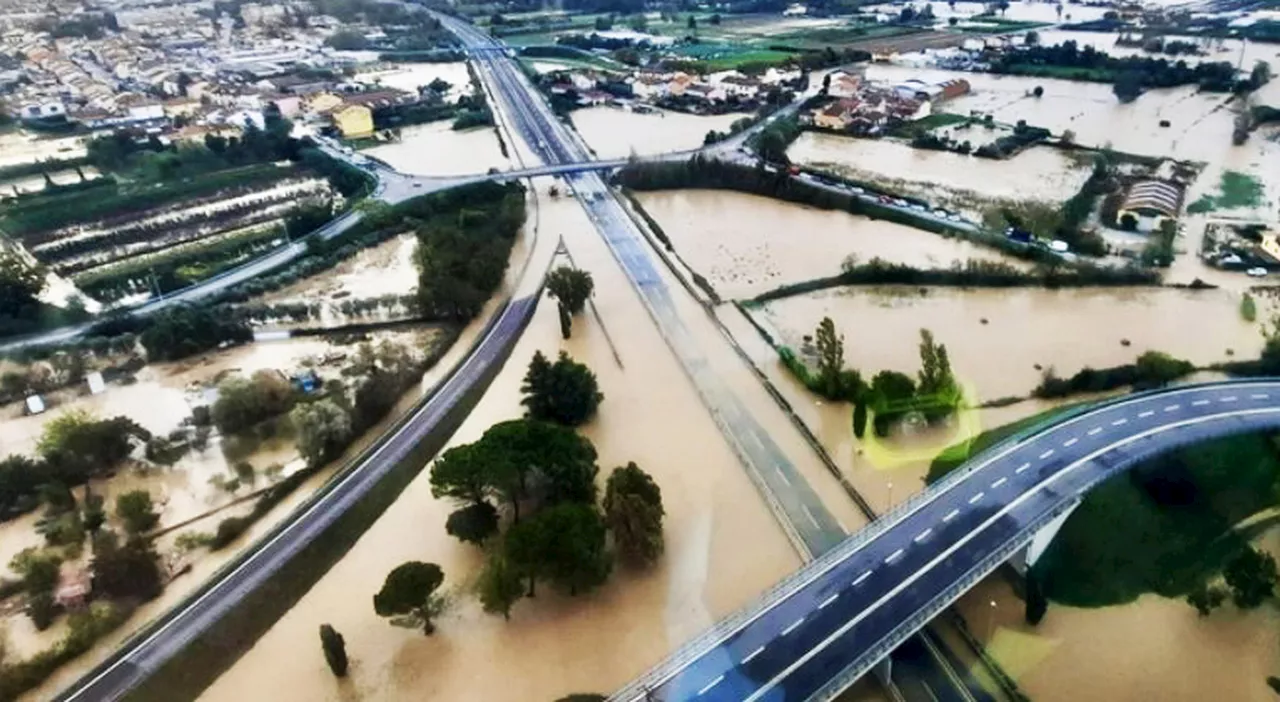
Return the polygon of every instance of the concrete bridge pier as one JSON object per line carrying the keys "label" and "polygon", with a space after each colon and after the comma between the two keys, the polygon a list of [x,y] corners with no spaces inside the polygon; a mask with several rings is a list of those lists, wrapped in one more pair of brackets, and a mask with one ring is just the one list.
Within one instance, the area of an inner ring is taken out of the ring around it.
{"label": "concrete bridge pier", "polygon": [[901,701],[904,699],[902,694],[892,677],[892,654],[886,656],[872,668],[871,672],[885,689],[894,701]]}
{"label": "concrete bridge pier", "polygon": [[1020,576],[1025,576],[1029,568],[1039,560],[1071,514],[1079,507],[1081,500],[1077,499],[1069,507],[1039,530],[1035,534],[1025,550],[1015,553],[1009,562]]}

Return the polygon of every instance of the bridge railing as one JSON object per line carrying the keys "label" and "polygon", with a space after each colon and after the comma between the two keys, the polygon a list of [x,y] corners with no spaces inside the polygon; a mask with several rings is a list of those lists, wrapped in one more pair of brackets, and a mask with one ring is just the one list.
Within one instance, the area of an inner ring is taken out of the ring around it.
{"label": "bridge railing", "polygon": [[959,578],[933,598],[913,616],[902,621],[877,643],[823,686],[810,699],[823,701],[833,699],[866,673],[880,660],[925,626],[935,616],[957,600],[975,584],[1028,544],[1037,532],[1080,501],[1080,497],[1068,497],[1030,522],[1012,538],[1007,540],[969,569]]}
{"label": "bridge railing", "polygon": [[[691,662],[711,651],[746,623],[797,592],[821,575],[906,518],[923,504],[932,500],[990,462],[992,458],[1012,447],[1063,423],[1132,400],[1191,387],[1211,387],[1230,384],[1276,383],[1275,379],[1238,379],[1194,384],[1176,385],[1113,397],[1093,404],[1077,407],[1037,422],[990,447],[926,489],[914,494],[847,539],[764,591],[755,601],[728,616],[685,644],[609,698],[618,702],[628,702],[645,699],[645,691],[656,686]],[[992,569],[1029,540],[1029,534],[1026,540],[1002,547]],[[1046,523],[1061,512],[1057,509],[1042,521]]]}

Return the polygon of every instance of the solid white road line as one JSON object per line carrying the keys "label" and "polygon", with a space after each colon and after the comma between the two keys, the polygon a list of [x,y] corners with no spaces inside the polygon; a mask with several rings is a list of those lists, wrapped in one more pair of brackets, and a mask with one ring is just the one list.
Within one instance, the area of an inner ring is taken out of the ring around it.
{"label": "solid white road line", "polygon": [[1132,443],[1160,433],[1220,419],[1226,416],[1269,414],[1280,413],[1280,408],[1271,407],[1185,419],[1166,425],[1145,430],[1118,442],[1100,448],[1076,460],[1063,469],[1046,478],[1031,489],[996,512],[977,528],[971,531],[924,566],[911,574],[803,655],[798,658],[771,679],[759,686],[744,702],[754,702],[769,694],[783,680],[796,670],[807,663],[871,614],[933,570],[936,566],[983,533],[988,528],[1053,483],[1115,447]]}
{"label": "solid white road line", "polygon": [[1049,449],[1039,455],[1039,459],[1042,460],[1046,459],[1053,455],[1054,451],[1053,449]]}
{"label": "solid white road line", "polygon": [[818,607],[819,610],[823,609],[839,598],[839,593],[835,593],[830,596],[821,602]]}
{"label": "solid white road line", "polygon": [[697,692],[697,696],[701,696],[710,690],[718,684],[725,678],[723,674],[713,680]]}
{"label": "solid white road line", "polygon": [[1151,416],[1155,414],[1155,412],[1151,410],[1147,410],[1139,413],[1138,416],[1140,418],[1146,418]]}
{"label": "solid white road line", "polygon": [[902,555],[903,549],[900,548],[895,551],[886,558],[884,562],[887,564],[891,564],[895,560]]}
{"label": "solid white road line", "polygon": [[759,655],[764,651],[765,647],[766,646],[762,645],[743,658],[740,663],[744,665],[748,663],[753,659]]}
{"label": "solid white road line", "polygon": [[991,488],[997,488],[1006,482],[1007,482],[1007,477],[1002,477],[992,483]]}
{"label": "solid white road line", "polygon": [[943,517],[943,523],[948,522],[959,514],[959,509],[952,509],[948,514]]}
{"label": "solid white road line", "polygon": [[871,575],[871,571],[867,571],[863,573],[857,578],[853,581],[852,585],[856,586],[864,581]]}
{"label": "solid white road line", "polygon": [[1078,442],[1078,438],[1071,438],[1063,443],[1063,447],[1070,447]]}
{"label": "solid white road line", "polygon": [[1020,474],[1030,468],[1030,463],[1024,463],[1015,470],[1015,474]]}
{"label": "solid white road line", "polygon": [[786,628],[781,631],[781,636],[785,636],[789,634],[797,628],[804,622],[805,618],[804,615],[796,620]]}
{"label": "solid white road line", "polygon": [[982,498],[984,494],[983,492],[979,492],[968,500],[968,504],[974,504]]}
{"label": "solid white road line", "polygon": [[1094,427],[1087,432],[1088,435],[1091,436],[1095,435],[1101,432],[1102,428],[1098,427]]}
{"label": "solid white road line", "polygon": [[919,543],[923,541],[931,532],[933,528],[929,527],[915,537],[914,540],[915,543]]}

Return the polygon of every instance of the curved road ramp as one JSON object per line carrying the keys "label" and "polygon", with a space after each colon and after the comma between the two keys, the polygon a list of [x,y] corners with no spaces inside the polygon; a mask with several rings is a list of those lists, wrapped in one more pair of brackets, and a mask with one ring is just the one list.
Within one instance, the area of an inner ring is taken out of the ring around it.
{"label": "curved road ramp", "polygon": [[287,519],[217,573],[188,598],[124,643],[115,653],[56,698],[68,702],[104,702],[124,698],[163,701],[194,698],[298,600],[323,573],[345,553],[454,433],[502,366],[532,315],[542,291],[540,286],[531,295],[511,301],[493,316],[464,361],[439,385],[374,444],[360,454]]}
{"label": "curved road ramp", "polygon": [[1280,428],[1280,380],[1267,379],[1186,385],[1114,398],[1055,418],[992,447],[772,588],[753,604],[722,621],[610,698],[617,702],[830,700],[871,670],[895,648],[976,583],[1008,559],[1021,558],[1032,564],[1086,491],[1143,460],[1178,447],[1228,435]]}

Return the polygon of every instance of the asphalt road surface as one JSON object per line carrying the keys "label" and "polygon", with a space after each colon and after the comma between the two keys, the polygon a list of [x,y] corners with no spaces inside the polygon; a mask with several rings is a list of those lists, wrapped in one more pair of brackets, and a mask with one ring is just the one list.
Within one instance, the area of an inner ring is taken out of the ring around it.
{"label": "asphalt road surface", "polygon": [[[1124,398],[1062,422],[1034,436],[997,446],[801,571],[769,601],[738,617],[735,626],[704,642],[699,651],[683,651],[676,662],[659,666],[643,680],[651,700],[785,700],[828,699],[861,675],[957,597],[1027,543],[1045,522],[1077,503],[1086,490],[1143,459],[1180,446],[1230,434],[1280,427],[1280,381],[1240,381],[1177,387],[1157,393]],[[646,699],[638,685],[612,699],[639,702]]]}
{"label": "asphalt road surface", "polygon": [[364,460],[334,482],[328,484],[298,512],[216,578],[206,590],[199,591],[121,646],[114,655],[62,693],[58,699],[67,702],[100,702],[117,700],[206,631],[248,594],[258,588],[354,505],[426,436],[435,430],[449,411],[502,359],[533,313],[537,295],[513,301],[504,308],[466,360],[413,415]]}

